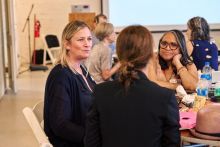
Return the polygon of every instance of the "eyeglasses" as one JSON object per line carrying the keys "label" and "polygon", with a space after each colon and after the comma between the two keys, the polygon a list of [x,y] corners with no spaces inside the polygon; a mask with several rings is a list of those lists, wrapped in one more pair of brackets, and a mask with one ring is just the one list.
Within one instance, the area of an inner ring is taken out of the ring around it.
{"label": "eyeglasses", "polygon": [[173,42],[169,43],[165,41],[161,41],[160,43],[160,47],[163,49],[167,49],[167,47],[168,45],[171,50],[175,50],[180,46],[178,44]]}

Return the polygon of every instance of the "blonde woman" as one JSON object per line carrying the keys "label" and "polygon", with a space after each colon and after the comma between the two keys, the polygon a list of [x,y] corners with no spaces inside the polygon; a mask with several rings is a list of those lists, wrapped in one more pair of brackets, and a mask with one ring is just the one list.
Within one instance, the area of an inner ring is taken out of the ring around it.
{"label": "blonde woman", "polygon": [[49,75],[46,83],[45,94],[44,117],[44,129],[49,139],[53,146],[60,147],[82,147],[84,135],[86,114],[91,102],[91,95],[95,84],[86,70],[80,63],[87,58],[91,49],[92,44],[92,40],[91,33],[89,27],[83,22],[79,21],[75,21],[68,24],[63,31],[62,38],[62,49],[60,57],[56,66],[52,70]]}
{"label": "blonde woman", "polygon": [[96,36],[100,41],[100,42],[93,47],[91,52],[90,56],[86,62],[86,65],[91,75],[97,83],[102,83],[102,82],[111,80],[111,76],[115,73],[116,73],[119,67],[120,67],[120,63],[117,63],[113,68],[112,65],[112,51],[110,47],[109,47],[115,40],[116,36],[114,30],[114,26],[110,23],[101,23],[99,24],[98,24],[94,32]]}

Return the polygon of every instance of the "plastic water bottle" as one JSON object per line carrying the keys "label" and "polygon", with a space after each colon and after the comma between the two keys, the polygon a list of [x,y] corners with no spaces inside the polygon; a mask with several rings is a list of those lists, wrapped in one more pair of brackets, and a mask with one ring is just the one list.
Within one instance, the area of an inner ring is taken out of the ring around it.
{"label": "plastic water bottle", "polygon": [[197,93],[197,95],[206,97],[207,99],[208,97],[208,80],[206,79],[206,75],[205,74],[201,74],[201,76],[196,89]]}
{"label": "plastic water bottle", "polygon": [[212,82],[212,76],[210,75],[212,75],[211,71],[212,73],[212,69],[210,65],[210,62],[205,62],[205,64],[202,70],[202,74],[205,75],[206,80],[207,78],[208,84],[208,88],[211,88]]}

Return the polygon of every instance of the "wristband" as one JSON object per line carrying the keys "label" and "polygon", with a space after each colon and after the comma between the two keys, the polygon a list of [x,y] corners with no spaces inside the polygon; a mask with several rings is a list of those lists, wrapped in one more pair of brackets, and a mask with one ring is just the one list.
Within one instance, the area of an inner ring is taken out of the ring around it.
{"label": "wristband", "polygon": [[180,67],[177,71],[178,76],[182,71],[186,69],[185,66]]}

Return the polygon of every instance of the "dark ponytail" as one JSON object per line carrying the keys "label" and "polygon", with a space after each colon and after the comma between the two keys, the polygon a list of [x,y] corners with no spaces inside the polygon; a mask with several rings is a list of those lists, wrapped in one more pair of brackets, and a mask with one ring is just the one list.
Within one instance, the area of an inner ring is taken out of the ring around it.
{"label": "dark ponytail", "polygon": [[135,69],[133,64],[128,62],[125,62],[121,64],[119,75],[119,80],[124,86],[126,90],[127,91],[129,87],[133,82],[134,80],[139,79],[138,74],[137,76],[137,71]]}
{"label": "dark ponytail", "polygon": [[152,57],[153,53],[153,39],[151,34],[149,30],[146,28],[140,25],[134,25],[136,26],[131,26],[127,27],[123,30],[122,30],[117,39],[116,48],[117,53],[119,60],[121,63],[121,67],[119,70],[119,80],[123,85],[126,91],[128,91],[129,87],[133,84],[135,80],[139,78],[138,75],[138,70],[145,68],[150,58]]}

